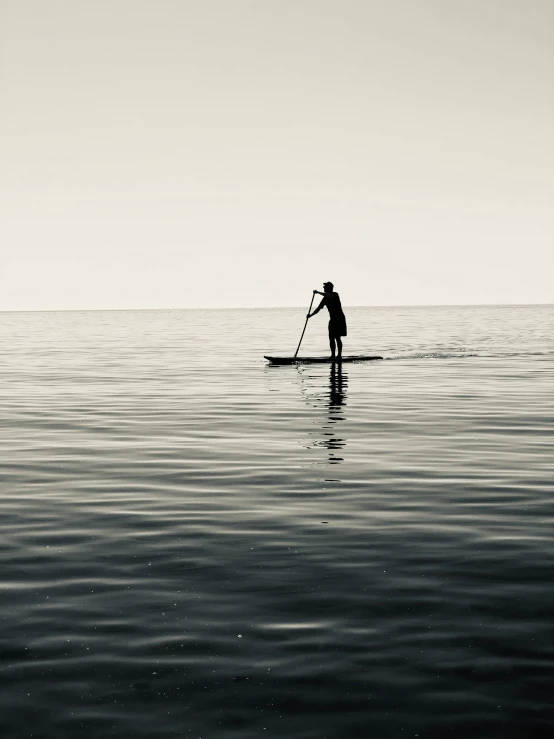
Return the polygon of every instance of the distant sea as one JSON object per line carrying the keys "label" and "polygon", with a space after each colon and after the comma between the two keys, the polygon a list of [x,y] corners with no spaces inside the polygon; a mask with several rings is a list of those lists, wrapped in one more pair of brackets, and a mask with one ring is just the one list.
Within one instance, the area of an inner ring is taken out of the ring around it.
{"label": "distant sea", "polygon": [[[554,306],[349,308],[345,353],[382,354],[384,361],[344,365],[267,366],[263,354],[294,354],[307,309],[0,313],[0,736],[4,739],[250,739],[261,737],[291,739],[550,739],[554,734]],[[326,320],[321,314],[310,321],[301,354],[327,353]]]}

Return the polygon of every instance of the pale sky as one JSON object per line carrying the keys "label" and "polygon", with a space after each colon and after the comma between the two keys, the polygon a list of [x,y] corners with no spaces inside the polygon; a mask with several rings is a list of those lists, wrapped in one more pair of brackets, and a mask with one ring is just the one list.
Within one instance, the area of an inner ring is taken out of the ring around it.
{"label": "pale sky", "polygon": [[0,310],[303,306],[324,280],[333,281],[345,305],[384,305],[554,302],[554,0],[0,0]]}

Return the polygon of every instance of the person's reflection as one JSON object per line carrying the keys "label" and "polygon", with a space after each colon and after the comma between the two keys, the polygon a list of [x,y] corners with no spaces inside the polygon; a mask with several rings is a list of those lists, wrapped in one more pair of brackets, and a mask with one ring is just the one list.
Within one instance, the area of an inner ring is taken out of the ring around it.
{"label": "person's reflection", "polygon": [[335,452],[342,449],[345,446],[346,440],[337,436],[336,433],[338,429],[333,427],[337,422],[345,420],[343,414],[346,403],[346,389],[348,385],[348,377],[347,373],[343,371],[341,363],[336,364],[332,362],[330,371],[329,386],[328,415],[327,423],[323,427],[323,433],[327,438],[323,441],[323,445],[328,449],[328,460],[330,464],[338,464],[343,461],[343,457],[336,455]]}

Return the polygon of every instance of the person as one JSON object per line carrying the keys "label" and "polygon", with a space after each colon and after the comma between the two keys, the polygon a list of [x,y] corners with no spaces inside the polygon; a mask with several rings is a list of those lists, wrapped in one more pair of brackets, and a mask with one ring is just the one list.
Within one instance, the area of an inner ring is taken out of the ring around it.
{"label": "person", "polygon": [[320,304],[312,313],[307,315],[308,319],[316,315],[323,307],[327,307],[330,317],[328,329],[331,352],[331,359],[340,359],[342,358],[342,337],[347,335],[347,329],[345,316],[341,304],[340,298],[337,292],[334,292],[334,285],[330,282],[325,282],[323,286],[324,292],[313,290],[314,295],[317,294],[324,296]]}

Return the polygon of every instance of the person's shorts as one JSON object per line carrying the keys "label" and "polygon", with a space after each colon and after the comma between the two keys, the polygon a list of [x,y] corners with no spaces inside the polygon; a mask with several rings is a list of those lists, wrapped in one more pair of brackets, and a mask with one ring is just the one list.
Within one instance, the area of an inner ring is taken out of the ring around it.
{"label": "person's shorts", "polygon": [[329,322],[329,338],[339,338],[347,335],[347,328],[345,319],[331,319]]}

